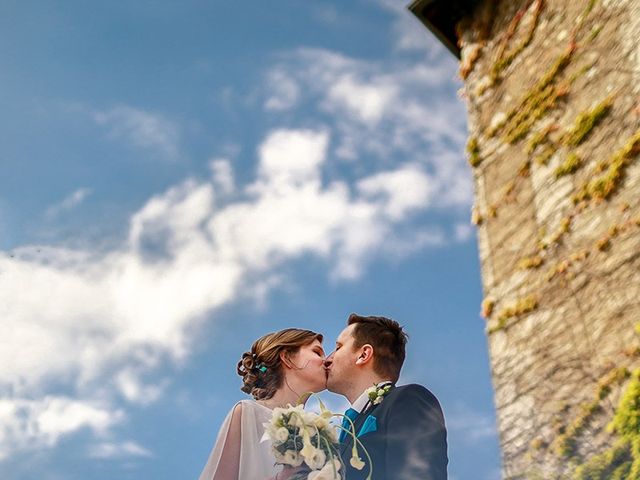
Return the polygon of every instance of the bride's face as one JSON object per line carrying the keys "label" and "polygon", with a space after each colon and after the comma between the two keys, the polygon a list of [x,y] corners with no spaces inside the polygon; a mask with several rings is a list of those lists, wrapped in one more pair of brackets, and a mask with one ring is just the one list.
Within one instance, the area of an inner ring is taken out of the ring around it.
{"label": "bride's face", "polygon": [[324,366],[325,354],[320,342],[316,339],[311,343],[301,347],[297,353],[291,356],[291,360],[296,368],[289,370],[290,374],[296,378],[297,382],[305,392],[320,392],[326,388],[326,371]]}

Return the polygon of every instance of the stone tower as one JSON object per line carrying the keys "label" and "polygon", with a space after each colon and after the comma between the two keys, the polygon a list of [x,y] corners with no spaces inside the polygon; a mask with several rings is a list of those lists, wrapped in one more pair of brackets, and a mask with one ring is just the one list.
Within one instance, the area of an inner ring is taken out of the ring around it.
{"label": "stone tower", "polygon": [[467,154],[475,179],[475,204],[471,219],[477,226],[485,298],[481,308],[486,324],[505,479],[640,479],[640,0],[416,0],[408,7],[459,59],[468,111],[469,136]]}

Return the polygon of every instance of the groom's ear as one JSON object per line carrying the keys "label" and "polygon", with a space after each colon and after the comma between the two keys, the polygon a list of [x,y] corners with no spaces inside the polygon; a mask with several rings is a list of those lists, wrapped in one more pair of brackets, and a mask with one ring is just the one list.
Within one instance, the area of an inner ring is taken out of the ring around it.
{"label": "groom's ear", "polygon": [[363,365],[371,361],[374,355],[374,351],[373,347],[369,344],[364,344],[359,350],[358,356],[356,360],[356,365]]}

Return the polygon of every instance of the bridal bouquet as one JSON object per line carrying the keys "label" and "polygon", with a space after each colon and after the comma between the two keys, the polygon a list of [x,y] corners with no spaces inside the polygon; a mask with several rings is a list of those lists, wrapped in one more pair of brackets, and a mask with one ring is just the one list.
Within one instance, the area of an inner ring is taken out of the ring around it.
{"label": "bridal bouquet", "polygon": [[[276,463],[298,468],[297,473],[289,480],[341,480],[343,477],[341,473],[342,466],[337,435],[335,428],[329,421],[333,416],[338,416],[327,409],[320,400],[320,413],[305,411],[302,405],[274,409],[271,421],[264,424],[266,430],[261,441],[271,441],[272,449]],[[351,431],[354,438],[353,454],[350,464],[359,469],[363,468],[365,464],[357,455],[356,442],[359,443]]]}

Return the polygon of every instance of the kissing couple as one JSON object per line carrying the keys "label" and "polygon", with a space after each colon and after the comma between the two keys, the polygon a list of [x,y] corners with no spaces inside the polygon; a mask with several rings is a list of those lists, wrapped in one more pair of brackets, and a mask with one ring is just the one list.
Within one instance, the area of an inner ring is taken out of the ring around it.
{"label": "kissing couple", "polygon": [[228,414],[219,431],[216,442],[199,480],[286,480],[297,472],[295,468],[277,464],[270,443],[261,441],[267,424],[271,421],[274,409],[294,405],[309,396],[304,393],[316,393],[326,389],[345,397],[351,406],[345,413],[343,428],[353,429],[352,436],[342,430],[337,448],[342,460],[338,475],[324,478],[365,480],[368,469],[358,470],[349,464],[355,435],[358,447],[365,447],[373,465],[372,480],[446,480],[448,463],[446,432],[442,410],[436,397],[423,386],[415,384],[396,386],[405,357],[406,334],[397,322],[389,318],[350,314],[346,327],[337,338],[334,351],[326,357],[322,345],[323,335],[307,330],[291,328],[268,334],[258,339],[239,361],[237,371],[244,381],[241,390],[254,398],[239,401]]}

